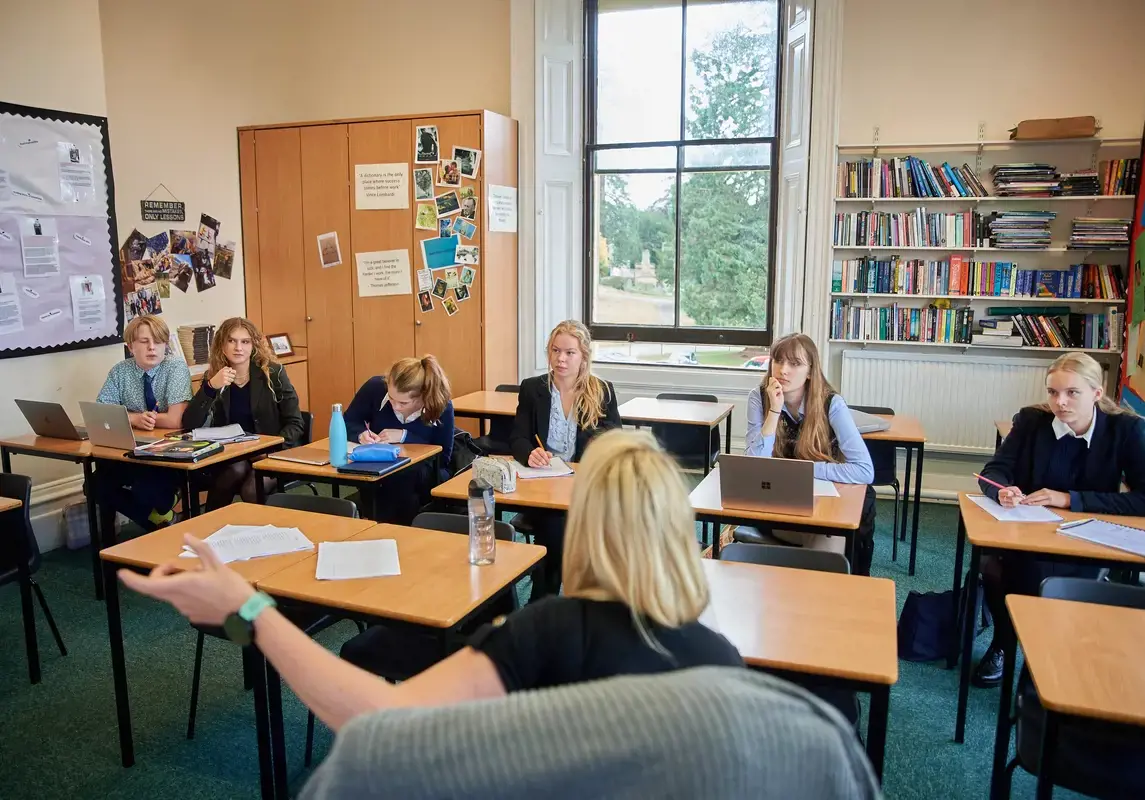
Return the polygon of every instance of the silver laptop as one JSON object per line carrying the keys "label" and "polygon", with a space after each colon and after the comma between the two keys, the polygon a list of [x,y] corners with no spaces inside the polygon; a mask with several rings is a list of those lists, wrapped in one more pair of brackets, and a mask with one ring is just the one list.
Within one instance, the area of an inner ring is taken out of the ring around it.
{"label": "silver laptop", "polygon": [[60,403],[16,399],[16,403],[33,430],[38,436],[77,441],[87,440],[88,436],[85,427],[76,427]]}
{"label": "silver laptop", "polygon": [[814,513],[814,464],[809,461],[720,454],[719,466],[722,506],[727,509],[809,516]]}
{"label": "silver laptop", "polygon": [[859,432],[862,434],[888,430],[891,426],[891,422],[886,418],[851,408],[849,410]]}
{"label": "silver laptop", "polygon": [[93,445],[132,451],[138,445],[157,442],[162,437],[137,435],[131,427],[127,410],[124,406],[81,401],[79,405],[85,422],[90,440]]}

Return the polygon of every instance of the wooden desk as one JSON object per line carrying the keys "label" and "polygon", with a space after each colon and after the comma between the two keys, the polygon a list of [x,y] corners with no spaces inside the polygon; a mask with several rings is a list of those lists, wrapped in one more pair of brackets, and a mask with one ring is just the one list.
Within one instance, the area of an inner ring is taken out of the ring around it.
{"label": "wooden desk", "polygon": [[[730,453],[731,432],[733,404],[677,400],[665,400],[643,397],[638,397],[623,404],[618,408],[622,422],[640,428],[642,424],[669,424],[705,427],[709,430],[718,427],[721,421],[725,421],[724,442],[724,452]],[[706,440],[701,454],[705,475],[711,471],[710,437]]]}
{"label": "wooden desk", "polygon": [[862,438],[869,442],[885,442],[905,450],[906,455],[901,524],[896,519],[896,526],[899,530],[898,536],[892,536],[892,561],[897,561],[898,541],[906,539],[907,511],[911,504],[912,457],[916,452],[918,461],[913,473],[914,480],[913,497],[913,521],[911,527],[911,542],[908,571],[911,576],[915,575],[918,531],[921,502],[921,486],[926,436],[921,422],[916,416],[896,415],[878,415],[890,422],[890,429],[862,434]]}
{"label": "wooden desk", "polygon": [[1012,420],[997,420],[993,423],[996,429],[996,449],[1001,446],[1002,442],[1009,434],[1013,426]]}
{"label": "wooden desk", "polygon": [[[967,612],[970,620],[975,619],[980,558],[992,554],[1018,552],[1032,554],[1043,560],[1072,562],[1114,567],[1128,565],[1145,568],[1145,558],[1129,553],[1060,534],[1055,531],[1061,522],[1035,523],[1001,523],[971,501],[967,493],[959,493],[959,520],[955,554],[955,572],[953,581],[955,610],[957,615],[965,542],[969,539],[971,547],[967,584]],[[964,625],[962,632],[959,694],[956,721],[955,742],[963,743],[970,676],[974,625]],[[1123,525],[1145,529],[1145,518],[1081,513],[1056,508],[1051,510],[1067,521],[1090,517],[1107,520]]]}
{"label": "wooden desk", "polygon": [[[400,448],[401,455],[410,458],[410,462],[398,469],[380,476],[356,473],[343,473],[330,464],[314,465],[271,458],[262,459],[253,465],[256,473],[266,476],[329,484],[334,487],[334,492],[337,497],[341,486],[353,487],[362,492],[371,491],[373,496],[373,506],[376,514],[380,502],[382,485],[387,478],[428,459],[436,459],[443,449],[436,445],[402,444]],[[329,451],[329,438],[316,441],[306,447]],[[255,481],[259,504],[265,502],[263,481]]]}
{"label": "wooden desk", "polygon": [[486,435],[486,422],[495,417],[515,417],[518,401],[518,396],[516,392],[477,391],[452,399],[455,417],[470,418],[476,418],[479,423],[479,435]]}
{"label": "wooden desk", "polygon": [[[106,588],[106,606],[122,764],[127,768],[134,764],[134,746],[116,570],[123,567],[145,572],[162,563],[170,563],[185,569],[197,568],[199,560],[179,558],[184,534],[190,533],[203,538],[227,524],[248,525],[271,524],[298,528],[313,542],[344,540],[373,526],[370,521],[241,503],[236,503],[103,550],[100,554]],[[256,716],[260,764],[265,788],[270,786],[270,741],[265,672],[254,669]],[[300,561],[314,558],[314,552],[307,551],[232,563],[232,567],[250,581],[256,582]]]}
{"label": "wooden desk", "polygon": [[[495,502],[498,507],[514,509],[545,509],[567,512],[571,501],[575,475],[550,478],[527,479],[517,478],[516,492],[508,493],[495,492]],[[468,486],[472,476],[472,470],[467,470],[434,488],[431,493],[433,497],[449,501],[466,502],[468,497]],[[569,465],[575,472],[576,464]]]}
{"label": "wooden desk", "polygon": [[845,536],[848,559],[853,557],[854,532],[858,529],[867,487],[863,485],[835,484],[839,497],[815,497],[814,514],[807,516],[724,508],[722,503],[719,468],[705,477],[688,496],[699,521],[714,524],[717,532],[713,537],[713,558],[718,558],[719,550],[718,528],[722,524],[755,526],[761,523],[781,526],[783,530]]}
{"label": "wooden desk", "polygon": [[789,676],[793,673],[824,679],[824,683],[872,694],[866,748],[881,780],[890,688],[898,680],[897,629],[894,584],[891,580],[705,559],[703,565],[711,591],[711,603],[700,620],[725,635],[737,648],[748,665]]}
{"label": "wooden desk", "polygon": [[[1005,601],[1045,715],[1037,796],[1049,798],[1052,792],[1058,716],[1079,717],[1129,725],[1145,726],[1145,671],[1141,666],[1145,651],[1145,610],[1039,597],[1008,595]],[[991,797],[1002,796],[1008,782],[1004,772],[1010,743],[1012,690],[1016,656],[1013,652],[1006,655],[999,707],[991,785]]]}
{"label": "wooden desk", "polygon": [[22,507],[22,501],[12,498],[0,497],[0,513],[10,511]]}

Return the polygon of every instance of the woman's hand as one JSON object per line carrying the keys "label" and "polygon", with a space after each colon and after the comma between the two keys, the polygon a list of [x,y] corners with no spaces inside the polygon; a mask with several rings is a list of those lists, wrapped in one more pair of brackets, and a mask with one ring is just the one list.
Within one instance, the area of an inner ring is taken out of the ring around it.
{"label": "woman's hand", "polygon": [[221,369],[212,376],[208,382],[210,386],[217,392],[230,385],[234,382],[236,375],[236,370],[228,366]]}
{"label": "woman's hand", "polygon": [[402,442],[404,431],[399,429],[385,429],[375,437],[375,441],[390,444],[398,444]]}
{"label": "woman's hand", "polygon": [[121,570],[117,573],[124,585],[144,595],[168,602],[193,623],[220,626],[227,616],[238,611],[255,590],[242,576],[221,562],[209,545],[187,533],[183,539],[199,557],[201,567],[181,572],[172,564],[159,565],[147,577],[128,570]]}
{"label": "woman's hand", "polygon": [[1032,493],[1022,501],[1026,505],[1046,506],[1067,509],[1071,506],[1071,498],[1069,493],[1042,488]]}
{"label": "woman's hand", "polygon": [[1008,508],[1013,508],[1024,500],[1025,496],[1019,488],[1014,486],[1010,486],[999,490],[998,495],[998,501],[1001,506]]}
{"label": "woman's hand", "polygon": [[367,429],[360,434],[358,440],[360,444],[372,444],[382,441],[378,435]]}
{"label": "woman's hand", "polygon": [[783,406],[784,400],[782,388],[778,380],[773,377],[768,377],[765,389],[769,400],[769,411],[779,413]]}
{"label": "woman's hand", "polygon": [[542,468],[550,466],[551,456],[547,451],[539,447],[533,449],[530,453],[528,459],[528,466],[534,468]]}

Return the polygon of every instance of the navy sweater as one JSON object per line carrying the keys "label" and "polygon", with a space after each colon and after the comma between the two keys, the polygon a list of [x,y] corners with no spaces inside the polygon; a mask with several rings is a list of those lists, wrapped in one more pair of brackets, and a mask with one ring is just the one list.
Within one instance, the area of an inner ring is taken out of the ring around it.
{"label": "navy sweater", "polygon": [[379,376],[370,379],[359,389],[344,414],[349,442],[356,442],[368,423],[371,431],[377,434],[386,429],[400,429],[406,431],[405,444],[433,444],[442,447],[440,464],[444,467],[449,464],[453,445],[454,433],[454,411],[451,401],[447,404],[440,419],[428,425],[422,417],[404,424],[399,421],[389,403],[381,405],[387,393],[385,378]]}

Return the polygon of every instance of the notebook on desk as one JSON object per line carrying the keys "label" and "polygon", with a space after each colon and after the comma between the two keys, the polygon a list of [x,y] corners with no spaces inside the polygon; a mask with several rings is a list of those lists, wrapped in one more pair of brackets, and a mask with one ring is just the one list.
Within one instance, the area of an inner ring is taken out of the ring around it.
{"label": "notebook on desk", "polygon": [[887,430],[891,427],[891,422],[885,418],[851,408],[849,409],[858,431],[862,434],[870,433]]}
{"label": "notebook on desk", "polygon": [[399,469],[410,463],[411,459],[407,457],[402,457],[395,461],[383,462],[349,462],[344,466],[337,467],[338,473],[380,476]]}
{"label": "notebook on desk", "polygon": [[1084,519],[1062,524],[1057,531],[1062,534],[1145,557],[1145,530],[1121,525],[1100,519]]}

